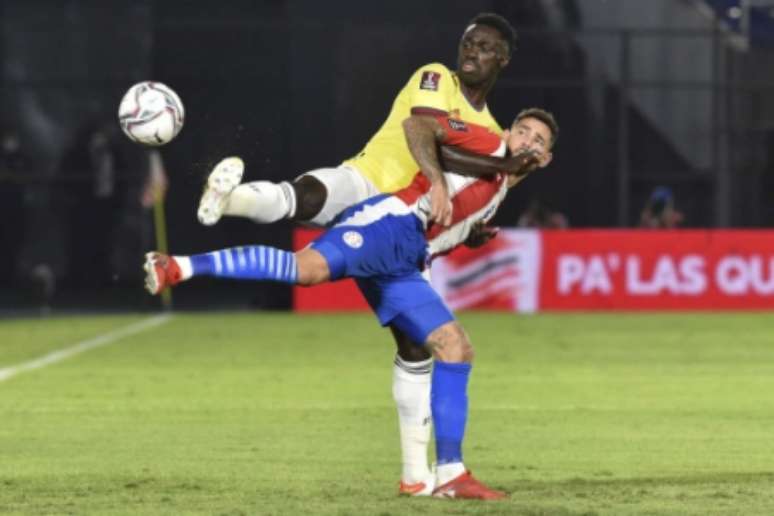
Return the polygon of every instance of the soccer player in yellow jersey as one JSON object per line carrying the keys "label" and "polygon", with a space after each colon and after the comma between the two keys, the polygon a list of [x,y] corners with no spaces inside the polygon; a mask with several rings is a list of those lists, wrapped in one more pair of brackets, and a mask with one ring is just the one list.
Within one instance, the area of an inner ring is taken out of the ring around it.
{"label": "soccer player in yellow jersey", "polygon": [[[269,223],[286,218],[324,227],[345,208],[376,194],[392,192],[407,185],[419,167],[409,151],[401,124],[408,116],[447,115],[490,128],[499,134],[502,130],[488,110],[486,99],[500,72],[509,62],[516,38],[515,31],[505,19],[495,14],[485,13],[477,16],[467,26],[459,43],[458,68],[454,73],[440,63],[432,63],[419,68],[397,96],[386,120],[360,153],[335,168],[321,168],[304,173],[291,183],[285,182],[277,184],[266,181],[257,181],[239,185],[244,167],[238,158],[228,158],[215,167],[199,205],[198,218],[205,225],[215,224],[222,215],[245,217],[260,223]],[[448,222],[448,214],[439,206],[432,219],[440,223]],[[447,168],[466,173],[465,166],[446,160]],[[446,220],[436,217],[446,215]]]}
{"label": "soccer player in yellow jersey", "polygon": [[[457,69],[454,73],[440,63],[432,63],[418,68],[397,96],[386,120],[360,153],[336,167],[318,169],[304,173],[292,182],[275,183],[258,181],[241,184],[244,165],[239,158],[226,158],[218,164],[210,175],[196,215],[203,225],[213,225],[224,215],[248,218],[259,223],[269,223],[285,218],[320,226],[328,225],[344,209],[377,194],[393,192],[406,186],[420,168],[409,150],[406,137],[422,137],[405,133],[402,124],[407,118],[446,115],[490,128],[499,134],[502,130],[488,110],[486,99],[502,69],[507,66],[515,46],[516,33],[507,20],[497,14],[483,13],[473,18],[466,27],[459,43]],[[403,465],[399,493],[409,495],[429,495],[433,492],[435,476],[428,469],[427,452],[430,436],[430,371],[432,360],[426,349],[411,342],[405,335],[393,330],[398,346],[393,373],[393,395],[398,408]],[[423,170],[431,182],[431,210],[429,220],[445,226],[451,222],[452,210],[446,183],[438,171]],[[467,155],[462,151],[443,149],[445,169],[460,172],[480,172],[482,167],[492,167],[492,162],[487,157]],[[437,159],[436,141],[431,136],[422,141],[412,141],[414,152],[425,153]],[[501,162],[498,168],[512,173],[507,164],[515,167],[521,163]]]}

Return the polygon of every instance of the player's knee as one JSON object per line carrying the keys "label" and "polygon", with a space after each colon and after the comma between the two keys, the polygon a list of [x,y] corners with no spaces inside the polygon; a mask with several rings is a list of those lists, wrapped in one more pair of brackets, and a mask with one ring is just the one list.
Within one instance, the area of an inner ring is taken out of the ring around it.
{"label": "player's knee", "polygon": [[295,192],[296,200],[296,210],[292,219],[298,221],[307,221],[315,217],[322,209],[325,203],[327,196],[327,190],[324,184],[316,178],[310,175],[304,175],[295,180],[292,184]]}
{"label": "player's knee", "polygon": [[469,341],[465,339],[460,339],[451,343],[438,353],[436,354],[436,358],[441,361],[451,363],[472,363],[474,359],[474,352],[473,347]]}
{"label": "player's knee", "polygon": [[442,326],[433,331],[427,338],[427,345],[435,358],[443,362],[456,363],[472,363],[474,358],[474,353],[473,346],[463,328],[455,320]]}
{"label": "player's knee", "polygon": [[297,284],[303,286],[311,286],[326,282],[330,279],[330,270],[326,259],[317,251],[310,247],[308,247],[296,253],[297,273]]}
{"label": "player's knee", "polygon": [[459,359],[455,362],[466,363],[473,363],[475,353],[472,344],[467,337],[463,331],[463,338],[460,339],[458,347],[456,351],[456,356]]}

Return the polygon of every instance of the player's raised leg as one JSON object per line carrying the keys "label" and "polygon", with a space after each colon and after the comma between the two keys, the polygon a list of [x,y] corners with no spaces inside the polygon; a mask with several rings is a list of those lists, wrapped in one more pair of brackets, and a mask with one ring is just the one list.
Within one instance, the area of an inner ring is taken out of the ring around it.
{"label": "player's raised leg", "polygon": [[267,246],[258,245],[230,248],[188,256],[172,256],[156,252],[147,253],[144,268],[146,273],[145,284],[147,290],[154,295],[159,294],[162,290],[197,276],[209,276],[236,279],[273,281],[307,286],[322,283],[330,279],[330,270],[327,262],[321,254],[312,248],[307,248],[295,253]]}
{"label": "player's raised leg", "polygon": [[197,210],[197,217],[202,224],[210,226],[218,222],[223,215],[245,217],[260,223],[269,223],[294,215],[296,194],[291,184],[286,182],[276,183],[261,181],[241,184],[245,164],[237,157],[230,157],[222,160],[215,166],[209,176]]}
{"label": "player's raised leg", "polygon": [[196,214],[203,225],[214,225],[223,216],[243,217],[258,223],[270,223],[283,219],[289,219],[321,227],[328,226],[343,210],[380,193],[373,184],[354,169],[343,165],[338,167],[317,169],[301,175],[291,183],[285,182],[256,181],[240,184],[244,165],[239,158],[226,158],[217,165],[210,174]]}

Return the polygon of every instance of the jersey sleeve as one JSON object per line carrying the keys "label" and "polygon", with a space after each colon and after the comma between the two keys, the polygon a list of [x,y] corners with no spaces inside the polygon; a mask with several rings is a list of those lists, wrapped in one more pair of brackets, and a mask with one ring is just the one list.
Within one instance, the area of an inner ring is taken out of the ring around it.
{"label": "jersey sleeve", "polygon": [[409,81],[407,89],[409,96],[409,104],[412,114],[441,115],[447,114],[451,111],[452,101],[455,89],[454,78],[448,68],[439,63],[431,63],[420,68],[415,72]]}
{"label": "jersey sleeve", "polygon": [[456,146],[478,154],[504,157],[506,149],[505,143],[500,136],[483,126],[448,117],[437,117],[438,120],[445,133],[444,144]]}

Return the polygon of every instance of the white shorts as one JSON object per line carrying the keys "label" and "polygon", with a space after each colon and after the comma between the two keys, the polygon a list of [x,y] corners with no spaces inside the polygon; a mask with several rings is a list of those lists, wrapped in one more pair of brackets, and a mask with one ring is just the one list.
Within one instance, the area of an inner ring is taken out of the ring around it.
{"label": "white shorts", "polygon": [[346,165],[341,165],[335,168],[321,168],[307,172],[300,177],[307,175],[313,176],[325,185],[327,192],[325,203],[319,213],[306,223],[313,226],[325,227],[343,210],[357,203],[381,193],[373,184],[356,169]]}

